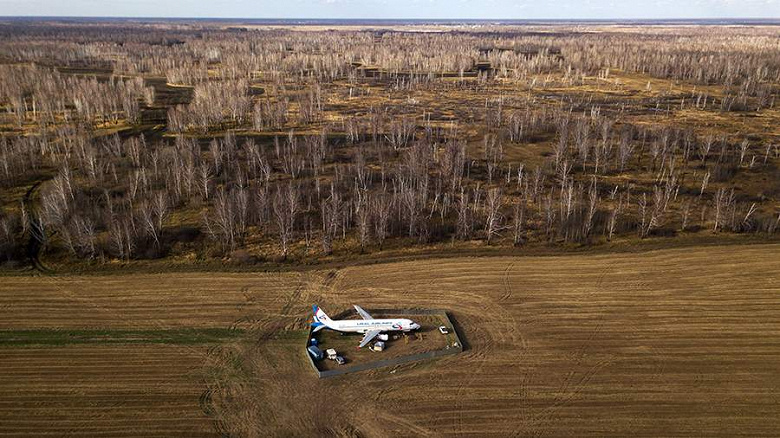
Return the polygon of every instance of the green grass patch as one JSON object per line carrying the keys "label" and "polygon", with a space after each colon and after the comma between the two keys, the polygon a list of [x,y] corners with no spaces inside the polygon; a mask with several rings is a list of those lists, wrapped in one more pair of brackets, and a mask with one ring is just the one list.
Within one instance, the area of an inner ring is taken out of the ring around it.
{"label": "green grass patch", "polygon": [[181,345],[204,344],[217,344],[236,339],[244,335],[244,330],[238,329],[210,328],[184,328],[178,329],[122,330],[94,330],[86,329],[68,330],[46,329],[24,330],[0,330],[0,347],[41,346],[39,345],[60,346],[79,344],[174,344]]}
{"label": "green grass patch", "polygon": [[306,339],[308,335],[308,330],[281,330],[273,335],[273,340],[298,340],[302,341]]}

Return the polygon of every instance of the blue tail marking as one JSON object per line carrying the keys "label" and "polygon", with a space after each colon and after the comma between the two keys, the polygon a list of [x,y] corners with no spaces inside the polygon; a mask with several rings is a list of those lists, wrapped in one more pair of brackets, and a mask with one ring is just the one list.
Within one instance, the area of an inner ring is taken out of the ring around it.
{"label": "blue tail marking", "polygon": [[317,304],[312,306],[313,312],[313,322],[309,325],[314,328],[316,328],[315,329],[324,325],[323,323],[319,321],[318,317],[316,315],[319,309]]}

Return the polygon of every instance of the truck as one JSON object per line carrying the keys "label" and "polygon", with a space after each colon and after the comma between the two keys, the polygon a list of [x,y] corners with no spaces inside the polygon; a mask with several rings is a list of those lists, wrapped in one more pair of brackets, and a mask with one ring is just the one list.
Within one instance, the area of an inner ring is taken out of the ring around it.
{"label": "truck", "polygon": [[385,347],[385,343],[382,341],[377,341],[379,342],[375,342],[370,348],[371,350],[375,352],[379,352],[383,351]]}
{"label": "truck", "polygon": [[326,354],[328,359],[331,360],[336,360],[336,359],[338,356],[338,354],[336,350],[332,348],[326,350]]}

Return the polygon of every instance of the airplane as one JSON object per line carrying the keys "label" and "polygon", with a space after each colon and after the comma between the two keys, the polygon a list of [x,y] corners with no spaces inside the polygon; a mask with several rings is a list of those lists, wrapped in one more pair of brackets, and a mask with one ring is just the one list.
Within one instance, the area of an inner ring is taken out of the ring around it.
{"label": "airplane", "polygon": [[313,305],[314,320],[311,324],[314,333],[326,327],[335,331],[351,333],[363,333],[364,335],[360,343],[358,348],[362,348],[366,345],[379,334],[383,332],[394,331],[408,332],[419,329],[420,325],[408,319],[375,319],[367,312],[355,304],[354,307],[357,312],[362,318],[362,320],[331,320],[323,310],[316,305]]}

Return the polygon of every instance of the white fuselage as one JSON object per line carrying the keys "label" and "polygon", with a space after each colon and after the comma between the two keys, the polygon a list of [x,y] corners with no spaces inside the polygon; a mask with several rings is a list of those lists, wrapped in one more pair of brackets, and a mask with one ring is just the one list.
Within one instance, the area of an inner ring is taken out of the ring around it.
{"label": "white fuselage", "polygon": [[330,329],[342,332],[359,333],[365,333],[374,330],[379,330],[383,332],[394,331],[410,331],[420,327],[409,319],[375,319],[373,320],[339,320],[321,321]]}
{"label": "white fuselage", "polygon": [[363,319],[345,320],[331,320],[323,310],[315,305],[313,308],[314,316],[312,324],[314,333],[325,328],[341,332],[352,333],[359,333],[364,334],[358,348],[361,348],[369,343],[382,332],[407,332],[420,329],[420,325],[409,319],[374,319],[368,312],[356,305],[353,306],[357,312]]}

